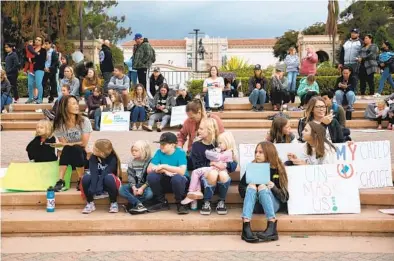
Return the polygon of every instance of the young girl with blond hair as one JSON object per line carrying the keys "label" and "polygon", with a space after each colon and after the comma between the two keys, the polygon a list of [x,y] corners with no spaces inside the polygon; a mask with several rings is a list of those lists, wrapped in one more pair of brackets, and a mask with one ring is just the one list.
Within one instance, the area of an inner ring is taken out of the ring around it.
{"label": "young girl with blond hair", "polygon": [[[267,142],[261,142],[256,146],[254,163],[270,163],[270,181],[266,184],[246,184],[246,174],[245,172],[238,186],[240,196],[244,199],[242,215],[243,225],[241,239],[249,243],[253,243],[278,240],[277,225],[277,221],[275,213],[284,208],[289,198],[288,187],[288,180],[285,168],[279,157],[275,146],[271,142],[265,141]],[[252,233],[250,224],[253,213],[265,213],[267,220],[267,227],[265,231],[254,234]]]}
{"label": "young girl with blond hair", "polygon": [[120,195],[128,200],[128,204],[124,208],[128,213],[133,214],[140,214],[146,212],[147,210],[143,203],[148,200],[152,199],[153,195],[152,191],[147,182],[147,169],[151,160],[151,156],[152,154],[150,146],[147,141],[139,140],[134,143],[131,148],[131,152],[132,158],[129,163],[127,171],[128,177],[128,184],[121,185],[119,192]]}
{"label": "young girl with blond hair", "polygon": [[122,97],[118,92],[111,92],[113,93],[109,95],[111,102],[110,111],[115,112],[122,112],[124,111],[124,107]]}
{"label": "young girl with blond hair", "polygon": [[50,121],[46,120],[41,120],[37,123],[35,137],[27,146],[26,149],[30,161],[39,162],[47,162],[56,161],[57,157],[55,153],[55,148],[48,145],[48,144],[57,142],[53,134],[53,125]]}
{"label": "young girl with blond hair", "polygon": [[109,213],[118,213],[118,206],[117,202],[118,190],[121,184],[119,177],[121,174],[121,164],[118,156],[114,149],[110,140],[106,139],[100,139],[95,142],[93,149],[93,153],[89,160],[89,165],[90,175],[84,175],[81,182],[82,186],[82,196],[86,197],[87,203],[82,213],[87,214],[95,211],[95,207],[94,200],[95,196],[100,196],[107,192],[110,200],[110,204]]}
{"label": "young girl with blond hair", "polygon": [[130,97],[129,102],[127,106],[127,110],[131,111],[131,118],[130,116],[132,126],[131,127],[132,130],[142,129],[142,125],[143,123],[146,119],[146,108],[149,108],[149,103],[147,94],[145,89],[143,85],[141,84],[136,84],[132,92],[130,93]]}

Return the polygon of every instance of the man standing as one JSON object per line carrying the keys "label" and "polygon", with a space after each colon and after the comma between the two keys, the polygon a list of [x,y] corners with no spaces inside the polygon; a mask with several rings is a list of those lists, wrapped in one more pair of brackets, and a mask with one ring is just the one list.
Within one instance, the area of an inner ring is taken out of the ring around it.
{"label": "man standing", "polygon": [[136,43],[133,63],[133,68],[137,70],[138,82],[142,84],[146,89],[147,86],[147,72],[148,70],[155,61],[155,52],[153,48],[151,46],[146,38],[144,39],[141,33],[136,33],[134,39]]}
{"label": "man standing", "polygon": [[104,88],[104,93],[108,93],[108,84],[112,76],[114,69],[112,54],[110,47],[110,42],[107,40],[105,40],[102,46],[102,48],[99,54],[100,64],[100,68],[102,75],[104,79],[104,83],[103,90]]}
{"label": "man standing", "polygon": [[9,43],[5,43],[5,50],[7,54],[5,58],[5,69],[7,77],[12,87],[13,94],[14,98],[14,101],[16,104],[19,98],[17,83],[17,80],[20,63],[19,62],[18,56],[16,52],[14,52],[14,44]]}
{"label": "man standing", "polygon": [[45,42],[44,47],[47,51],[47,55],[45,63],[45,67],[44,70],[45,72],[43,80],[43,86],[44,90],[48,89],[47,87],[48,79],[50,83],[49,92],[48,103],[52,103],[54,100],[54,98],[57,94],[57,83],[56,76],[58,69],[59,61],[57,52],[52,48],[52,43],[48,38]]}
{"label": "man standing", "polygon": [[341,69],[341,71],[344,66],[351,68],[352,72],[352,76],[356,79],[354,90],[357,94],[357,89],[359,69],[360,64],[359,63],[360,54],[362,46],[362,41],[359,37],[360,31],[359,33],[359,29],[355,28],[351,30],[351,38],[344,43],[341,49],[340,56],[340,60],[339,69]]}

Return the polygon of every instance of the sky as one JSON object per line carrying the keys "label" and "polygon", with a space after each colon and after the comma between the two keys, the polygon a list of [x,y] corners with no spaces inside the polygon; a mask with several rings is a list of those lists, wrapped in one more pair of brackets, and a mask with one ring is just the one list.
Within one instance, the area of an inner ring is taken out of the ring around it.
{"label": "sky", "polygon": [[[272,38],[280,36],[288,29],[301,30],[317,22],[325,22],[327,17],[327,0],[317,0],[299,1],[295,0],[281,1],[226,1],[222,0],[210,1],[119,1],[118,6],[107,11],[109,15],[125,15],[126,19],[123,26],[132,28],[133,34],[120,42],[131,40],[135,33],[141,33],[149,39],[182,39],[193,36],[188,34],[195,29],[199,29],[210,37],[226,37],[230,39],[265,38]],[[339,1],[341,11],[349,4],[350,0]]]}

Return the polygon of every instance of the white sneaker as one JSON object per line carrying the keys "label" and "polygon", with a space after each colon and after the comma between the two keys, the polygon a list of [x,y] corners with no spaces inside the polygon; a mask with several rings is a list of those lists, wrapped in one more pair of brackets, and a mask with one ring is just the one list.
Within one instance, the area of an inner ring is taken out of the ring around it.
{"label": "white sneaker", "polygon": [[119,210],[117,202],[112,202],[114,203],[111,203],[109,211],[109,213],[118,213],[119,211]]}
{"label": "white sneaker", "polygon": [[377,93],[372,96],[376,98],[381,97],[381,95],[382,94]]}
{"label": "white sneaker", "polygon": [[89,214],[96,210],[94,202],[90,202],[90,203],[88,202],[82,212],[84,214]]}

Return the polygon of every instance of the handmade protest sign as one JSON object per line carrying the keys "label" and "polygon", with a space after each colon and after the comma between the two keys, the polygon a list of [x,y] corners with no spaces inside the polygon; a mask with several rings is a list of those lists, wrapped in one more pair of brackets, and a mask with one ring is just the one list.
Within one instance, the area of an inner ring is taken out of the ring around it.
{"label": "handmade protest sign", "polygon": [[[392,177],[391,154],[390,141],[371,141],[369,142],[355,142],[349,145],[348,143],[338,144],[334,144],[337,149],[336,154],[336,159],[335,163],[337,164],[337,175],[341,176],[348,179],[356,179],[359,188],[372,188],[393,186]],[[293,143],[291,144],[274,144],[277,149],[279,157],[283,162],[287,161],[287,154],[290,152],[294,154],[299,158],[304,154],[305,144],[299,143]],[[254,159],[254,151],[257,144],[239,144],[241,176],[244,174],[246,165]]]}
{"label": "handmade protest sign", "polygon": [[[11,163],[6,171],[6,173],[2,180],[2,189],[8,190],[25,191],[46,191],[49,186],[54,186],[56,182],[59,178],[59,164],[57,160],[53,162],[46,162],[36,163],[32,162],[22,163]],[[67,169],[65,176],[65,181],[67,190],[70,186],[70,183],[72,168],[69,166]]]}
{"label": "handmade protest sign", "polygon": [[352,213],[360,213],[360,201],[357,180],[344,178],[337,174],[337,164],[330,164],[328,165],[309,165],[286,167],[288,179],[288,189],[289,193],[288,210],[289,215],[312,214],[329,214]]}
{"label": "handmade protest sign", "polygon": [[172,107],[171,112],[171,116],[170,127],[176,126],[179,125],[183,125],[184,122],[187,118],[186,109],[186,105],[182,105],[184,106],[178,106]]}
{"label": "handmade protest sign", "polygon": [[223,104],[223,94],[221,88],[209,88],[208,91],[209,103],[209,107],[214,108],[221,107]]}
{"label": "handmade protest sign", "polygon": [[101,119],[100,131],[129,131],[130,121],[130,114],[129,110],[124,112],[102,112]]}

